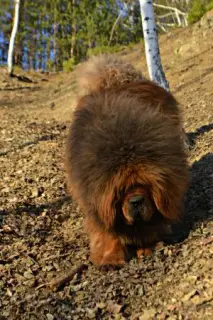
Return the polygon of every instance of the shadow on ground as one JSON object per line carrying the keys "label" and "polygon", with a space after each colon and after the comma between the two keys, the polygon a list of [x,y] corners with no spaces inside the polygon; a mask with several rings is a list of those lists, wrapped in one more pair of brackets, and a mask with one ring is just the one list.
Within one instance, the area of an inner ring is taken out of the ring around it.
{"label": "shadow on ground", "polygon": [[190,143],[190,147],[193,148],[195,145],[197,139],[202,135],[211,131],[212,129],[213,131],[213,123],[209,123],[211,124],[201,126],[201,127],[197,129],[193,132],[187,133],[187,137],[188,137]]}
{"label": "shadow on ground", "polygon": [[190,170],[191,178],[191,182],[188,191],[186,195],[185,206],[185,213],[182,222],[178,224],[173,226],[173,235],[164,240],[169,244],[170,244],[184,241],[188,236],[191,230],[194,230],[197,224],[213,219],[213,190],[212,186],[213,176],[213,153],[208,153],[199,160],[200,161],[195,161],[192,166]]}

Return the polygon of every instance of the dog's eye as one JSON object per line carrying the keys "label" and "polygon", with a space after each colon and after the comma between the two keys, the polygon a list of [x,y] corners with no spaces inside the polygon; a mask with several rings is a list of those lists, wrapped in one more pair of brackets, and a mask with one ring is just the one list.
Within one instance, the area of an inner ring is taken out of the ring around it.
{"label": "dog's eye", "polygon": [[137,196],[132,196],[134,197],[130,198],[129,202],[131,206],[137,207],[142,205],[144,201],[144,197],[141,195],[135,195]]}

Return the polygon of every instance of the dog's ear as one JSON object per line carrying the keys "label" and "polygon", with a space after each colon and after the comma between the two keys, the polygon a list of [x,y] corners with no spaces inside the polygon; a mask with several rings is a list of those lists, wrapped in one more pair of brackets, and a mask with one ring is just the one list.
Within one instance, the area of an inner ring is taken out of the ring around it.
{"label": "dog's ear", "polygon": [[113,204],[114,202],[114,192],[113,187],[112,185],[110,189],[109,185],[105,190],[103,194],[101,196],[100,200],[98,204],[98,213],[99,217],[103,223],[106,229],[108,230],[112,228],[114,224],[116,216],[115,208]]}
{"label": "dog's ear", "polygon": [[159,184],[160,183],[153,185],[153,189],[152,193],[155,204],[159,212],[166,218],[173,221],[178,221],[180,218],[182,213],[183,207],[182,209],[183,203],[184,191],[186,190],[186,186],[187,182],[185,181],[176,181],[176,183],[173,182],[175,181],[171,181],[167,180],[169,181],[163,181]]}

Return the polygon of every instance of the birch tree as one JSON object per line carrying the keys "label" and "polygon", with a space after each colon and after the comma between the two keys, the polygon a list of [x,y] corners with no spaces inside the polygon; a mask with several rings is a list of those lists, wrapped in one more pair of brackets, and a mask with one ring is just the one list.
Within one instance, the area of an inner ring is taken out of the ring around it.
{"label": "birch tree", "polygon": [[159,47],[157,34],[157,30],[154,15],[153,0],[139,0],[140,4],[142,21],[142,25],[143,29],[145,46],[146,58],[149,75],[152,80],[167,90],[169,90],[169,84],[165,76],[162,65],[161,60]]}
{"label": "birch tree", "polygon": [[13,27],[10,39],[8,53],[8,70],[9,76],[12,76],[13,72],[13,56],[14,50],[15,38],[17,33],[19,20],[20,2],[22,0],[14,0],[14,18]]}
{"label": "birch tree", "polygon": [[[157,30],[155,22],[153,4],[153,0],[139,0],[141,10],[142,22],[144,37],[146,57],[148,70],[150,78],[159,85],[168,91],[169,91],[169,84],[165,76],[162,65],[161,60],[159,47],[157,34]],[[190,148],[190,143],[185,133],[184,129],[182,129],[182,139],[186,150]]]}

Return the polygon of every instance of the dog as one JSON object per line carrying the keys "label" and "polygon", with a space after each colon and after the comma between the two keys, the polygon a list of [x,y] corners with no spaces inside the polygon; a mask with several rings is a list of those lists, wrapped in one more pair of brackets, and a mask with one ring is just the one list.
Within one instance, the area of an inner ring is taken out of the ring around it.
{"label": "dog", "polygon": [[131,248],[135,248],[136,252],[141,253],[148,252],[165,234],[169,233],[171,224],[177,222],[181,217],[183,210],[183,200],[188,184],[188,172],[187,155],[185,151],[182,136],[182,116],[177,102],[173,95],[153,82],[148,80],[130,64],[112,55],[103,55],[92,58],[81,65],[77,73],[79,96],[68,136],[66,154],[69,191],[85,215],[84,223],[90,242],[90,259],[96,266],[121,266],[129,260]]}

